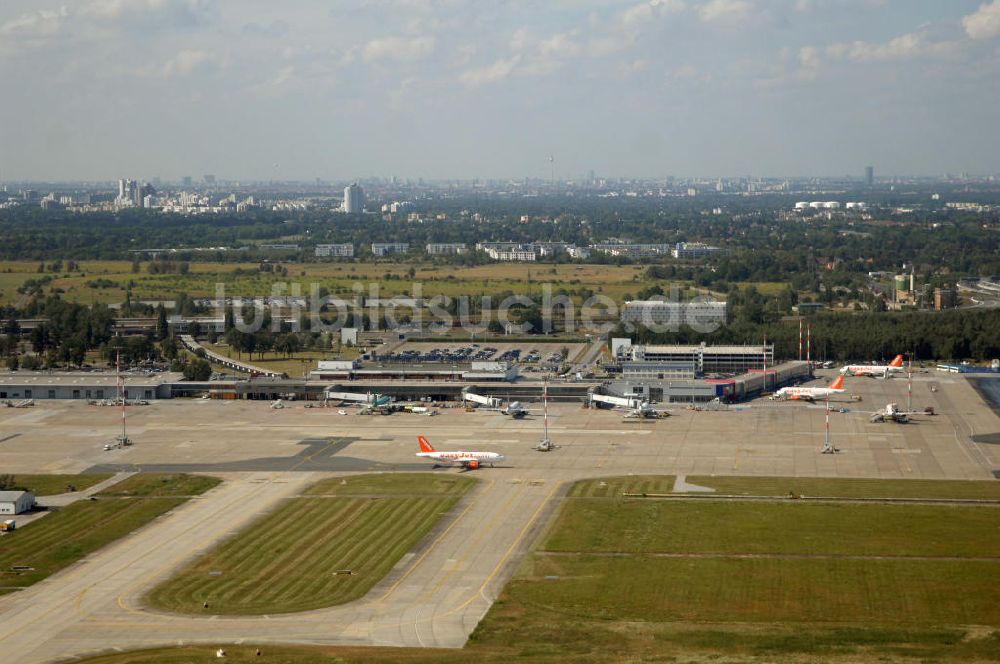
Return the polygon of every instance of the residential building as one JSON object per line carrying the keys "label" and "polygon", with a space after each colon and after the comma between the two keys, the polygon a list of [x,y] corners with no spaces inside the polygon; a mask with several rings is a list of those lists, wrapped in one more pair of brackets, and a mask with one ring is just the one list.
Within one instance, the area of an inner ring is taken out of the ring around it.
{"label": "residential building", "polygon": [[641,258],[656,257],[670,254],[675,245],[667,244],[641,244],[622,242],[610,242],[591,245],[590,250],[605,253],[611,256],[633,258]]}
{"label": "residential building", "polygon": [[726,321],[726,302],[702,301],[678,302],[650,300],[626,302],[621,311],[621,319],[623,323],[641,324],[647,326],[678,326],[684,324],[711,327],[724,325]]}
{"label": "residential building", "polygon": [[374,256],[379,257],[383,257],[396,254],[405,253],[409,251],[409,243],[372,243],[371,249]]}
{"label": "residential building", "polygon": [[720,248],[700,243],[694,243],[678,242],[671,253],[674,258],[683,259],[703,258],[721,251]]}
{"label": "residential building", "polygon": [[429,255],[453,255],[466,253],[467,247],[465,243],[430,243],[426,245],[426,253]]}
{"label": "residential building", "polygon": [[321,244],[317,245],[314,252],[316,257],[325,257],[348,258],[354,257],[354,245],[349,243],[343,244]]}
{"label": "residential building", "polygon": [[364,211],[365,201],[365,195],[363,189],[357,183],[353,183],[344,189],[343,211],[349,214],[359,214]]}

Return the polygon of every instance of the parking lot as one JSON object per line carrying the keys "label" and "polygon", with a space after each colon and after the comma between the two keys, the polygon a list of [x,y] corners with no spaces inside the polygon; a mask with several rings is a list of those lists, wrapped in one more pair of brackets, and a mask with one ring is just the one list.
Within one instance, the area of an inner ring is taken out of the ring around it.
{"label": "parking lot", "polygon": [[499,343],[491,339],[490,341],[461,343],[407,342],[389,354],[379,353],[378,361],[394,363],[416,363],[428,362],[456,364],[483,361],[491,361],[517,363],[526,369],[536,369],[546,371],[556,371],[564,362],[563,352],[565,351],[567,361],[572,361],[583,349],[586,345],[577,343]]}

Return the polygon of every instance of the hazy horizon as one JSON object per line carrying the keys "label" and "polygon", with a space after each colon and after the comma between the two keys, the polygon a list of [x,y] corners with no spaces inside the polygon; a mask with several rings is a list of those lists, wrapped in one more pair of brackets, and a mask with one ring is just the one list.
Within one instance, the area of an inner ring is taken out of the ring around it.
{"label": "hazy horizon", "polygon": [[663,0],[620,2],[612,0],[476,3],[469,0],[417,0],[322,3],[209,0],[86,0],[66,5],[46,0],[9,0],[0,7],[0,84],[7,94],[0,108],[1,181],[111,181],[119,177],[178,179],[210,173],[227,180],[336,181],[389,176],[443,180],[550,178],[550,154],[559,180],[599,177],[655,179],[666,177],[857,177],[871,164],[878,176],[937,176],[947,173],[1000,173],[1000,135],[996,119],[1000,90],[1000,0]]}

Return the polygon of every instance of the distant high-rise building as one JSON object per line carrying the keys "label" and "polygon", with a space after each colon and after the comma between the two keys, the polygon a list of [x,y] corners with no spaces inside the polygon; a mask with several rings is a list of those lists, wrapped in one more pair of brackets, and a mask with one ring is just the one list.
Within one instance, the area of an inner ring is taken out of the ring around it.
{"label": "distant high-rise building", "polygon": [[207,174],[203,176],[205,184],[211,186],[216,183],[216,178],[214,174]]}
{"label": "distant high-rise building", "polygon": [[182,179],[182,184],[186,187],[190,187],[192,184],[192,177],[190,176],[184,176]]}
{"label": "distant high-rise building", "polygon": [[865,182],[867,186],[874,186],[874,168],[871,166],[867,166],[865,169]]}
{"label": "distant high-rise building", "polygon": [[344,189],[343,211],[349,214],[359,214],[363,212],[365,203],[365,197],[363,189],[356,183],[353,183]]}

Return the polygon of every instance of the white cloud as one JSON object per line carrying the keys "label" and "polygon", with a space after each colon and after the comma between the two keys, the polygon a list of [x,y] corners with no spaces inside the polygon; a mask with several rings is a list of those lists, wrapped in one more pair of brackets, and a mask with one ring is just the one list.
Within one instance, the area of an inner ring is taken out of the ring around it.
{"label": "white cloud", "polygon": [[699,15],[701,20],[708,23],[727,24],[732,25],[748,18],[753,8],[749,0],[710,0],[699,8]]}
{"label": "white cloud", "polygon": [[799,65],[798,77],[802,79],[811,80],[816,78],[821,62],[820,50],[816,47],[808,46],[799,49],[797,57]]}
{"label": "white cloud", "polygon": [[105,26],[110,23],[133,27],[154,28],[189,27],[202,23],[211,9],[205,0],[93,0],[83,7],[81,13],[90,16]]}
{"label": "white cloud", "polygon": [[964,16],[961,23],[969,37],[976,40],[989,39],[1000,35],[1000,0],[994,0],[991,2],[982,4],[974,13]]}
{"label": "white cloud", "polygon": [[469,69],[461,73],[459,77],[459,81],[467,86],[474,87],[487,83],[499,81],[508,77],[515,69],[521,60],[520,56],[516,55],[507,59],[500,59],[485,67]]}
{"label": "white cloud", "polygon": [[904,34],[883,43],[872,43],[860,40],[849,43],[836,43],[827,47],[826,52],[831,58],[856,62],[873,62],[906,60],[924,57],[942,57],[954,54],[958,48],[958,43],[947,41],[930,41],[922,34],[918,32]]}
{"label": "white cloud", "polygon": [[427,36],[407,38],[403,37],[392,36],[370,40],[363,49],[363,57],[368,61],[392,60],[401,61],[416,60],[425,57],[435,50],[435,38]]}
{"label": "white cloud", "polygon": [[11,37],[21,37],[34,38],[47,36],[57,33],[69,15],[69,10],[63,6],[56,10],[41,10],[23,14],[0,25],[0,34]]}
{"label": "white cloud", "polygon": [[618,17],[619,22],[627,28],[641,27],[651,21],[670,14],[679,12],[684,10],[686,6],[682,0],[646,0],[648,1],[634,5],[620,13]]}
{"label": "white cloud", "polygon": [[213,65],[218,64],[219,58],[213,53],[202,50],[185,50],[180,52],[174,57],[167,61],[162,68],[162,74],[167,77],[174,76],[187,76],[199,69]]}

